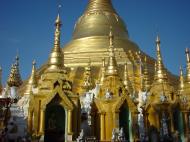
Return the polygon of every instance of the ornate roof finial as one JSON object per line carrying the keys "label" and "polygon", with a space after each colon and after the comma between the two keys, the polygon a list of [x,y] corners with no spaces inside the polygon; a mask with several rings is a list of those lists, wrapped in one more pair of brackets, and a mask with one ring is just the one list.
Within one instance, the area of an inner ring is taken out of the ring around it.
{"label": "ornate roof finial", "polygon": [[61,31],[60,31],[62,23],[61,25],[61,21],[60,18],[59,13],[58,15],[55,22],[55,33],[54,42],[54,46],[50,55],[49,60],[49,64],[48,62],[49,68],[48,66],[48,71],[55,71],[63,69],[64,65],[64,59],[62,51],[60,45],[60,37]]}
{"label": "ornate roof finial", "polygon": [[150,81],[148,69],[147,62],[147,58],[145,55],[144,61],[144,65],[143,78],[143,85],[144,83],[143,87],[144,85],[143,89],[144,91],[148,91],[150,88]]}
{"label": "ornate roof finial", "polygon": [[14,87],[19,87],[22,83],[22,81],[19,70],[19,56],[17,55],[15,59],[15,63],[12,65],[10,74],[7,82],[9,86],[9,87],[16,86]]}
{"label": "ornate roof finial", "polygon": [[190,83],[190,63],[189,50],[187,47],[185,51],[186,57],[186,63],[187,61],[186,66],[187,66],[186,69],[186,82],[189,83]]}
{"label": "ornate roof finial", "polygon": [[112,27],[110,27],[109,39],[109,43],[110,43],[108,51],[109,51],[109,56],[107,68],[106,73],[106,75],[110,76],[108,75],[115,75],[113,76],[118,75],[117,66],[117,64],[114,51],[114,42],[113,44],[114,37],[112,31]]}
{"label": "ornate roof finial", "polygon": [[36,64],[35,59],[32,63],[32,71],[29,79],[27,85],[26,89],[25,94],[31,94],[33,88],[36,88],[37,86],[36,71]]}
{"label": "ornate roof finial", "polygon": [[180,80],[179,88],[180,94],[184,89],[184,83],[183,70],[181,66],[180,67],[180,73],[179,82]]}
{"label": "ornate roof finial", "polygon": [[105,63],[105,58],[103,58],[102,61],[102,65],[100,74],[99,81],[100,85],[102,85],[105,77],[105,70],[106,72]]}
{"label": "ornate roof finial", "polygon": [[125,85],[125,89],[130,93],[134,92],[133,91],[131,83],[129,78],[127,66],[127,61],[124,65],[124,77],[123,84]]}
{"label": "ornate roof finial", "polygon": [[161,82],[165,80],[166,82],[167,78],[167,77],[164,67],[162,60],[162,58],[160,49],[160,45],[161,41],[160,43],[160,38],[158,35],[156,39],[156,44],[157,58],[156,68],[155,79],[156,80],[160,82],[161,80]]}
{"label": "ornate roof finial", "polygon": [[3,88],[2,85],[2,69],[0,65],[0,96],[2,93]]}

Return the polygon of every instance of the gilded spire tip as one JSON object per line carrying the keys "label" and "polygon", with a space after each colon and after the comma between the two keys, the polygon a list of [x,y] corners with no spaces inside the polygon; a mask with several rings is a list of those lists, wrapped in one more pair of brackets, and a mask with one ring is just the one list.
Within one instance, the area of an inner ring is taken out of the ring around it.
{"label": "gilded spire tip", "polygon": [[189,53],[189,48],[187,48],[185,49],[186,59],[189,64],[190,60]]}
{"label": "gilded spire tip", "polygon": [[181,66],[180,67],[180,73],[179,80],[180,82],[179,87],[179,91],[182,92],[184,88],[184,83],[183,70]]}
{"label": "gilded spire tip", "polygon": [[35,66],[36,65],[36,61],[34,60],[33,59],[32,65]]}
{"label": "gilded spire tip", "polygon": [[162,58],[161,54],[160,45],[161,41],[160,43],[160,38],[158,35],[156,38],[156,50],[157,54],[156,52],[157,56],[157,60],[155,70],[156,68],[155,72],[156,72],[155,76],[155,80],[163,81],[164,79],[166,81],[167,80],[167,76],[165,71],[163,61],[162,63]]}

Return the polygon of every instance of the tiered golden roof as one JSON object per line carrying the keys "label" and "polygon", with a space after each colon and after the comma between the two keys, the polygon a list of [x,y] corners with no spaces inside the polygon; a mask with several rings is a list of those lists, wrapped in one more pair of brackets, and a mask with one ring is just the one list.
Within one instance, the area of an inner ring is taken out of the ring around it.
{"label": "tiered golden roof", "polygon": [[22,81],[19,70],[19,59],[18,54],[15,59],[16,60],[14,64],[12,65],[11,70],[7,83],[10,87],[15,86],[15,87],[19,87],[22,83]]}

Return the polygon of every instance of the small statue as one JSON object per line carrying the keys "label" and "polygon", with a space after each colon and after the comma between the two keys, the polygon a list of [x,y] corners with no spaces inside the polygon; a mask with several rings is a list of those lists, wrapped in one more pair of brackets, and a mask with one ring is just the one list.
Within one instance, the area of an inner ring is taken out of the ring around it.
{"label": "small statue", "polygon": [[112,93],[108,90],[110,89],[107,89],[105,94],[105,98],[108,99],[112,99]]}
{"label": "small statue", "polygon": [[163,94],[160,95],[160,100],[162,103],[167,101],[167,97]]}
{"label": "small statue", "polygon": [[77,139],[77,142],[84,142],[84,130],[82,128],[81,131]]}
{"label": "small statue", "polygon": [[125,136],[125,134],[122,126],[120,130],[119,129],[118,140],[121,142],[125,142],[126,141]]}
{"label": "small statue", "polygon": [[115,128],[112,130],[112,140],[113,142],[117,140],[117,136]]}

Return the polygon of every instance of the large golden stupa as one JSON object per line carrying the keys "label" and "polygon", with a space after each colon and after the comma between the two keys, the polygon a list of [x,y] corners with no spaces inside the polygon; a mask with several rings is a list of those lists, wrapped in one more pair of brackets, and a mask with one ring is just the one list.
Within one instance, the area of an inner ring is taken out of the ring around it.
{"label": "large golden stupa", "polygon": [[37,70],[33,63],[32,73],[28,80],[20,87],[20,92],[24,95],[29,95],[28,130],[33,135],[40,136],[45,142],[54,141],[67,141],[90,139],[95,138],[101,141],[148,141],[152,142],[163,141],[172,141],[177,140],[188,141],[190,124],[189,109],[189,96],[190,68],[189,49],[186,50],[187,64],[187,74],[185,78],[181,69],[180,74],[180,80],[169,72],[164,66],[161,54],[161,42],[158,35],[155,42],[155,51],[157,59],[154,59],[142,51],[135,42],[129,38],[128,31],[123,21],[112,6],[111,0],[89,0],[86,10],[76,23],[71,41],[62,48],[60,46],[61,19],[59,14],[55,22],[55,33],[54,44],[48,62]]}

